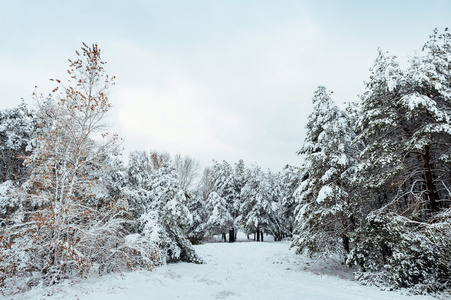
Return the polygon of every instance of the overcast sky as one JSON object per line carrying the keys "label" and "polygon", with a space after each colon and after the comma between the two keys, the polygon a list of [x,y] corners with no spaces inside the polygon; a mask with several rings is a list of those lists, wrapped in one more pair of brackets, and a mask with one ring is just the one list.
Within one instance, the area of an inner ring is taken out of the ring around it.
{"label": "overcast sky", "polygon": [[40,92],[49,93],[54,87],[48,78],[65,78],[69,58],[75,58],[74,51],[80,48],[82,42],[99,44],[109,74],[117,76],[116,85],[109,96],[114,105],[110,121],[115,131],[124,137],[126,151],[154,149],[189,155],[201,161],[202,166],[210,165],[213,160],[235,162],[242,158],[246,164],[254,163],[277,172],[286,164],[299,165],[301,160],[295,154],[304,140],[306,119],[312,109],[311,98],[318,85],[323,85],[334,91],[334,100],[344,109],[344,103],[357,100],[379,47],[399,57],[402,62],[420,48],[436,26],[441,30],[451,25],[451,1],[444,0],[338,1],[236,1],[230,0],[192,1],[64,1],[0,0],[0,109],[17,106],[22,98],[33,106],[32,94],[36,84]]}

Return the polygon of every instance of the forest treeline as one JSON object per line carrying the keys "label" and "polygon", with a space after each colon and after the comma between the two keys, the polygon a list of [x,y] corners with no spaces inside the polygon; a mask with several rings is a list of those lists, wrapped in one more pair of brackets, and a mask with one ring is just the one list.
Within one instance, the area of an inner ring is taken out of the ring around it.
{"label": "forest treeline", "polygon": [[391,288],[407,288],[416,293],[451,290],[451,36],[447,28],[442,34],[435,30],[422,49],[410,58],[408,68],[401,68],[395,57],[380,50],[360,100],[349,104],[345,110],[338,109],[332,98],[332,92],[320,85],[313,97],[314,108],[307,121],[307,136],[298,154],[304,159],[300,166],[287,166],[279,173],[264,171],[256,165],[246,166],[242,160],[233,164],[215,161],[201,172],[198,161],[190,157],[154,151],[133,151],[125,162],[121,153],[121,139],[103,123],[111,108],[108,93],[116,78],[107,74],[97,45],[83,45],[75,60],[69,60],[68,80],[54,79],[56,87],[49,96],[34,94],[37,104],[32,110],[23,103],[16,108],[0,111],[0,285],[8,292],[25,290],[39,284],[54,284],[71,277],[144,268],[149,269],[173,260],[202,263],[192,245],[219,234],[224,241],[234,242],[239,229],[258,241],[270,234],[276,242],[289,236],[296,251],[315,257],[339,256],[347,264],[358,268],[356,278],[364,283]]}
{"label": "forest treeline", "polygon": [[222,235],[224,239],[233,242],[239,229],[256,236],[257,241],[263,240],[264,233],[273,235],[277,241],[290,234],[293,227],[293,194],[297,186],[299,168],[287,166],[283,173],[264,172],[257,166],[246,167],[242,159],[233,166],[226,162],[215,162],[199,176],[199,162],[190,157],[178,154],[173,157],[167,153],[154,151],[133,151],[124,162],[121,153],[121,139],[105,125],[105,118],[112,107],[107,96],[115,78],[107,74],[97,45],[83,45],[75,60],[69,60],[68,80],[52,79],[57,87],[47,96],[35,94],[36,108],[30,109],[23,103],[16,108],[0,111],[0,286],[9,291],[22,291],[39,284],[52,285],[70,277],[146,268],[151,269],[168,261],[180,260],[202,264],[192,245],[216,235]]}

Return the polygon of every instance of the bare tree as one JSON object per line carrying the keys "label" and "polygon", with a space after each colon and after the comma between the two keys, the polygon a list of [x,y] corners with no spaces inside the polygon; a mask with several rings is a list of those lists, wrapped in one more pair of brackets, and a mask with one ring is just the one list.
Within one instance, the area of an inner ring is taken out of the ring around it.
{"label": "bare tree", "polygon": [[201,179],[198,185],[198,190],[201,191],[202,197],[202,198],[205,202],[208,198],[211,192],[215,190],[215,185],[212,168],[210,167],[206,167],[203,172],[202,178]]}
{"label": "bare tree", "polygon": [[183,156],[179,153],[174,156],[174,166],[177,172],[179,181],[182,187],[185,191],[191,187],[192,187],[199,175],[200,166],[198,161],[189,156]]}
{"label": "bare tree", "polygon": [[171,161],[170,154],[167,152],[161,152],[154,150],[150,150],[149,154],[151,166],[153,171],[156,171],[160,169],[163,165],[163,164],[168,163]]}

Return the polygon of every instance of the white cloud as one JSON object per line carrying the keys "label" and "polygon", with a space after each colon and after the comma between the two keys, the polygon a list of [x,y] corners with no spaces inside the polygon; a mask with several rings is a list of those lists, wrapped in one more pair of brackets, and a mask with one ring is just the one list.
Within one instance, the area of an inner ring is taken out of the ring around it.
{"label": "white cloud", "polygon": [[433,28],[448,22],[449,5],[435,1],[442,9],[432,14],[434,4],[412,5],[402,10],[396,5],[382,17],[372,12],[368,7],[382,9],[384,6],[351,1],[344,3],[331,1],[310,3],[298,1],[275,5],[271,2],[167,2],[131,1],[126,4],[114,3],[105,8],[92,4],[88,14],[84,10],[86,3],[58,4],[50,12],[45,5],[28,6],[12,5],[9,10],[21,16],[7,16],[1,20],[3,27],[14,28],[0,37],[0,43],[9,46],[0,49],[0,73],[1,107],[10,107],[18,104],[21,96],[29,100],[36,84],[42,92],[49,92],[53,86],[47,79],[64,76],[67,60],[82,42],[98,41],[107,64],[107,72],[117,76],[117,84],[110,95],[114,105],[111,119],[115,130],[125,137],[125,144],[129,150],[147,150],[151,148],[187,154],[201,160],[204,165],[210,164],[212,159],[234,162],[241,158],[247,163],[255,163],[279,171],[286,163],[299,164],[299,159],[295,154],[303,142],[306,119],[312,108],[311,98],[318,85],[324,85],[335,92],[334,99],[343,108],[343,102],[357,99],[356,94],[363,92],[363,81],[367,79],[378,45],[402,57],[418,48]]}

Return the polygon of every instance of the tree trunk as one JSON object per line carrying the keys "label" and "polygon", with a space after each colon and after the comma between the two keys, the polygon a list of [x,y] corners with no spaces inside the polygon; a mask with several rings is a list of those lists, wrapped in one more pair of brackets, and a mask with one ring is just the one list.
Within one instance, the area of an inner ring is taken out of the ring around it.
{"label": "tree trunk", "polygon": [[229,243],[235,242],[235,229],[233,228],[232,227],[229,231]]}
{"label": "tree trunk", "polygon": [[261,242],[263,242],[263,235],[264,237],[263,233],[264,235],[263,231],[259,232],[261,233]]}
{"label": "tree trunk", "polygon": [[257,229],[257,242],[261,241],[260,240],[260,231],[261,230]]}
{"label": "tree trunk", "polygon": [[381,246],[381,252],[383,259],[384,265],[386,262],[388,257],[391,257],[393,253],[390,247],[384,242]]}
{"label": "tree trunk", "polygon": [[222,233],[222,241],[225,242],[227,241],[226,237],[226,233]]}
{"label": "tree trunk", "polygon": [[426,145],[425,148],[425,152],[423,156],[425,171],[425,177],[428,194],[429,205],[432,212],[436,212],[438,209],[437,203],[435,197],[434,188],[433,177],[431,168],[430,155],[430,145]]}
{"label": "tree trunk", "polygon": [[342,237],[343,245],[346,252],[347,253],[349,253],[350,252],[349,237],[343,234]]}

